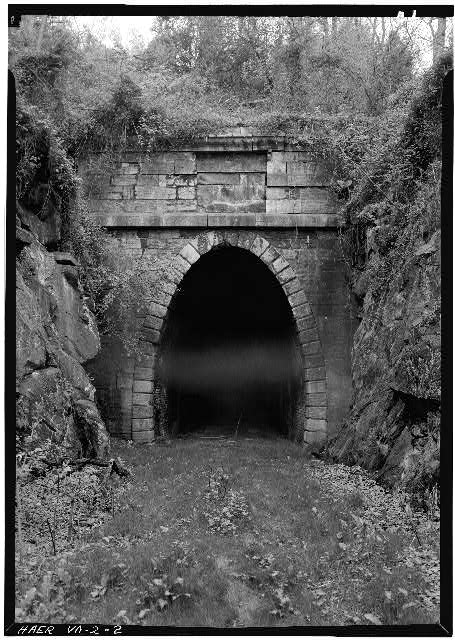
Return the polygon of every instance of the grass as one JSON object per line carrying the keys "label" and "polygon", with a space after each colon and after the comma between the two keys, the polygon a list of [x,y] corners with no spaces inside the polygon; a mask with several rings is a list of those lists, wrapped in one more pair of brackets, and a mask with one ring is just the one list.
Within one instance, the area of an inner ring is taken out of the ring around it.
{"label": "grass", "polygon": [[[381,492],[363,472],[306,458],[300,447],[286,440],[230,440],[188,439],[150,446],[114,443],[113,449],[135,473],[118,491],[116,514],[108,516],[102,526],[92,531],[91,539],[77,544],[73,550],[43,559],[39,568],[27,566],[27,558],[18,568],[17,595],[19,618],[40,615],[40,621],[90,623],[227,627],[309,625],[384,624],[430,623],[438,621],[438,603],[435,595],[438,524],[420,519],[419,544],[397,509],[396,499]],[[47,574],[51,587],[46,594],[43,580]]]}

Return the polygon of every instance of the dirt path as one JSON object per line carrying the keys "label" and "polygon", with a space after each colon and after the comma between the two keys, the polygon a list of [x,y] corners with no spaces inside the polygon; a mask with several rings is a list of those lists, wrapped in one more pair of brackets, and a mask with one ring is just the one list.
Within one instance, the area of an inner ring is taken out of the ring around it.
{"label": "dirt path", "polygon": [[[133,477],[116,488],[116,514],[107,516],[88,541],[55,558],[49,555],[40,570],[52,574],[63,593],[62,604],[51,609],[51,597],[45,610],[65,621],[220,627],[292,625],[401,624],[438,621],[438,523],[405,512],[398,497],[387,494],[359,469],[302,458],[302,449],[286,440],[188,439],[154,446],[115,444],[114,450],[133,471]],[[25,573],[18,589],[22,598],[30,585]]]}

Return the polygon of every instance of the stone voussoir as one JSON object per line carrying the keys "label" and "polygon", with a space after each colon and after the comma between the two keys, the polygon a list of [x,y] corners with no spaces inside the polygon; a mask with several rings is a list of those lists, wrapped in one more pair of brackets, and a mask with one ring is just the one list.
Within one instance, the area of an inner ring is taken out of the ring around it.
{"label": "stone voussoir", "polygon": [[173,262],[173,267],[182,274],[182,276],[186,274],[189,269],[192,267],[191,263],[186,260],[180,253],[179,256],[178,254]]}
{"label": "stone voussoir", "polygon": [[325,367],[321,367],[309,368],[304,368],[304,381],[317,381],[326,379],[326,374]]}
{"label": "stone voussoir", "polygon": [[153,418],[153,408],[150,403],[150,405],[132,405],[132,419],[142,419]]}
{"label": "stone voussoir", "polygon": [[325,393],[327,390],[326,379],[322,380],[309,380],[305,382],[305,391],[307,394],[316,393]]}
{"label": "stone voussoir", "polygon": [[136,367],[134,373],[134,381],[145,381],[154,380],[155,376],[155,369],[152,367]]}
{"label": "stone voussoir", "polygon": [[153,329],[157,331],[160,331],[163,325],[163,318],[161,318],[151,315],[147,315],[144,320],[143,325],[143,327],[149,329]]}
{"label": "stone voussoir", "polygon": [[294,269],[290,266],[285,269],[279,273],[277,274],[277,278],[282,285],[284,285],[296,279],[299,284],[299,289],[301,288],[300,286],[300,282],[297,278]]}
{"label": "stone voussoir", "polygon": [[138,380],[136,379],[133,384],[133,393],[144,393],[151,394],[153,391],[153,384],[152,380]]}
{"label": "stone voussoir", "polygon": [[143,356],[156,356],[157,349],[157,345],[159,341],[155,342],[150,339],[144,340],[146,339],[140,338],[139,350]]}
{"label": "stone voussoir", "polygon": [[270,265],[274,262],[273,261],[280,257],[277,251],[273,246],[269,245],[267,249],[261,254],[260,258],[265,264]]}
{"label": "stone voussoir", "polygon": [[327,407],[323,406],[324,407],[307,406],[305,409],[305,417],[308,418],[322,419],[326,420],[327,418]]}
{"label": "stone voussoir", "polygon": [[239,236],[238,247],[243,249],[250,250],[252,243],[255,239],[255,235],[252,233],[246,232],[242,232]]}
{"label": "stone voussoir", "polygon": [[133,405],[140,406],[151,406],[153,401],[153,395],[150,393],[142,393],[134,392],[132,397]]}
{"label": "stone voussoir", "polygon": [[307,393],[305,395],[306,405],[309,406],[323,407],[327,405],[327,393]]}
{"label": "stone voussoir", "polygon": [[317,341],[319,340],[319,334],[315,325],[311,328],[299,330],[298,334],[299,340],[301,344],[306,343]]}
{"label": "stone voussoir", "polygon": [[301,349],[303,354],[305,355],[312,354],[316,354],[322,352],[321,347],[319,340],[318,341],[308,342],[301,342]]}
{"label": "stone voussoir", "polygon": [[167,312],[167,307],[161,304],[153,302],[151,302],[148,306],[149,314],[154,316],[158,318],[164,318]]}
{"label": "stone voussoir", "polygon": [[132,418],[132,429],[133,433],[143,431],[153,431],[154,425],[153,418]]}
{"label": "stone voussoir", "polygon": [[191,265],[195,263],[200,258],[200,254],[194,246],[190,243],[189,243],[181,250],[179,255],[187,261]]}
{"label": "stone voussoir", "polygon": [[172,296],[163,290],[155,286],[153,293],[151,295],[151,301],[159,304],[165,307],[168,306],[172,298]]}
{"label": "stone voussoir", "polygon": [[260,237],[261,236],[256,236],[251,246],[251,252],[255,254],[257,257],[261,257],[268,247],[269,247],[270,243],[266,240],[265,239]]}
{"label": "stone voussoir", "polygon": [[327,424],[326,420],[322,419],[308,418],[305,422],[305,430],[308,431],[321,431],[326,432]]}
{"label": "stone voussoir", "polygon": [[144,431],[133,431],[132,434],[132,438],[134,442],[150,443],[154,442],[155,438],[155,435],[153,430],[148,430]]}
{"label": "stone voussoir", "polygon": [[308,431],[304,430],[304,443],[312,445],[322,445],[326,442],[327,436],[326,431]]}
{"label": "stone voussoir", "polygon": [[315,321],[313,317],[311,316],[305,316],[307,317],[299,318],[296,323],[298,332],[301,332],[315,327]]}
{"label": "stone voussoir", "polygon": [[312,314],[310,306],[308,303],[304,303],[292,308],[293,314],[296,321],[301,318],[308,317],[312,317]]}
{"label": "stone voussoir", "polygon": [[299,305],[303,305],[307,303],[307,299],[305,293],[303,289],[300,289],[300,290],[294,293],[288,297],[289,303],[291,307],[291,308],[295,308],[299,306]]}
{"label": "stone voussoir", "polygon": [[272,269],[276,275],[283,271],[290,266],[288,262],[283,257],[279,255],[272,263],[272,266],[271,264]]}
{"label": "stone voussoir", "polygon": [[160,331],[150,328],[143,326],[141,330],[141,341],[148,343],[159,344],[161,336]]}

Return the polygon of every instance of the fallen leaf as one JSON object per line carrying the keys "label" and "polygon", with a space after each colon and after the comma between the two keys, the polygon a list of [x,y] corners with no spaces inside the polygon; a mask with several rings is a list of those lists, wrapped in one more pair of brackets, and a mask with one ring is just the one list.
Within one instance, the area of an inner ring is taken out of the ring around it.
{"label": "fallen leaf", "polygon": [[380,625],[382,624],[380,619],[378,617],[371,613],[366,613],[368,614],[364,614],[364,618],[371,622],[372,624],[376,625]]}

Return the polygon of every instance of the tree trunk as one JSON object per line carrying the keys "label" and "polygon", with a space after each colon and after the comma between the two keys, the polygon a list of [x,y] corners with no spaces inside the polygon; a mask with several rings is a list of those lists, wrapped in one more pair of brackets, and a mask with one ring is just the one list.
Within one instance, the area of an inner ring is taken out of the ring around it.
{"label": "tree trunk", "polygon": [[36,44],[36,53],[39,53],[41,49],[42,42],[45,30],[48,18],[47,16],[43,16],[40,26],[40,27]]}
{"label": "tree trunk", "polygon": [[436,33],[433,39],[433,64],[443,52],[445,47],[446,21],[446,17],[437,17],[437,26]]}

